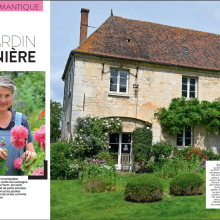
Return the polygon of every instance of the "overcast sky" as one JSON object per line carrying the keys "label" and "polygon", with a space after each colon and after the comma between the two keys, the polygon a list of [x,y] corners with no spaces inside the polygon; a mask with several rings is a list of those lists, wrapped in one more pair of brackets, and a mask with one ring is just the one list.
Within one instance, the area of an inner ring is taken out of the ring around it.
{"label": "overcast sky", "polygon": [[[98,27],[110,16],[112,8],[114,15],[126,18],[157,23],[196,30],[220,34],[220,2],[216,1],[146,1],[51,1],[51,92],[51,97],[52,101],[63,102],[64,83],[61,79],[70,51],[78,47],[79,45],[79,34],[80,30],[81,8],[85,8],[90,9],[89,18],[89,26]],[[96,28],[88,28],[88,36],[96,30]]]}

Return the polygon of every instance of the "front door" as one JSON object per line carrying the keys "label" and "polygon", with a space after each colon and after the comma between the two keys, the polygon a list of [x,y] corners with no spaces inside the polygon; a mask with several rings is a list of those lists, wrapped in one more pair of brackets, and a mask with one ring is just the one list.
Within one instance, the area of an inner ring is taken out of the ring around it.
{"label": "front door", "polygon": [[116,169],[119,170],[121,169],[121,155],[125,154],[129,154],[130,162],[131,163],[132,148],[132,144],[131,133],[122,133],[124,134],[112,133],[114,134],[110,134],[109,142],[109,146],[112,147],[109,149],[109,153],[115,157],[116,159],[117,157],[118,162],[116,166]]}

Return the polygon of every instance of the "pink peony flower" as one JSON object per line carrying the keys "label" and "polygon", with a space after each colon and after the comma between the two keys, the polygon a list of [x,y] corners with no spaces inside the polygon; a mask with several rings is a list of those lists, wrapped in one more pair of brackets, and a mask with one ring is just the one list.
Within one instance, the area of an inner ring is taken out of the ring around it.
{"label": "pink peony flower", "polygon": [[17,139],[17,140],[12,138],[11,136],[11,141],[16,148],[23,148],[25,145],[27,141],[24,139]]}
{"label": "pink peony flower", "polygon": [[[45,143],[45,125],[44,125],[40,127],[40,129],[35,131],[34,136],[35,140],[39,143],[43,143],[41,142]],[[41,144],[41,146],[44,150],[45,146],[44,145],[44,149],[42,146]]]}
{"label": "pink peony flower", "polygon": [[28,135],[28,129],[21,125],[22,126],[19,126],[17,125],[13,127],[11,131],[11,143],[13,143],[13,145],[17,148],[21,148],[25,146],[26,140],[24,139],[27,139]]}
{"label": "pink peony flower", "polygon": [[40,130],[45,133],[45,125],[42,125],[39,130]]}
{"label": "pink peony flower", "polygon": [[44,168],[37,168],[39,169],[36,168],[32,174],[31,176],[44,176]]}
{"label": "pink peony flower", "polygon": [[16,126],[13,127],[11,131],[11,136],[15,139],[23,139],[27,138],[28,134],[28,129],[21,125],[21,126],[16,125]]}
{"label": "pink peony flower", "polygon": [[15,158],[14,164],[14,168],[20,170],[21,170],[22,160],[21,158],[17,158],[16,160]]}

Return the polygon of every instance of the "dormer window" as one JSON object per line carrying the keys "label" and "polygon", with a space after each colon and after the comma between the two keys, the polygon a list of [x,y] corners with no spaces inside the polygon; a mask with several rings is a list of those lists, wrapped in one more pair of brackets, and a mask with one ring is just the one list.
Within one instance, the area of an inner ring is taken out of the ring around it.
{"label": "dormer window", "polygon": [[182,46],[186,53],[187,52],[189,51],[187,46],[186,45],[182,45]]}

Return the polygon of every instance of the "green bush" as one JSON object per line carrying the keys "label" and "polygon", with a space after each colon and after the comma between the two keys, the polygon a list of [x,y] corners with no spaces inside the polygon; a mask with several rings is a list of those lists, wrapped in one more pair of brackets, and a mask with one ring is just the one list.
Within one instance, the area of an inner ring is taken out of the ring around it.
{"label": "green bush", "polygon": [[192,146],[187,146],[189,147],[185,147],[181,149],[175,148],[174,153],[176,155],[172,155],[175,157],[178,156],[182,156],[183,154],[183,157],[187,157],[188,152],[191,152],[193,148]]}
{"label": "green bush", "polygon": [[148,162],[151,156],[151,146],[140,143],[136,143],[138,144],[134,145],[133,150],[134,160],[140,162],[144,161],[146,162],[147,160]]}
{"label": "green bush", "polygon": [[150,129],[142,128],[136,128],[133,132],[133,152],[134,160],[136,161],[140,161],[141,163],[141,160],[146,161],[147,161],[150,159],[151,155],[152,137],[152,132]]}
{"label": "green bush", "polygon": [[195,174],[183,173],[185,174],[180,174],[174,177],[171,182],[170,185],[170,193],[176,195],[188,195],[186,196],[195,195],[201,195],[205,193],[204,187],[203,182],[204,184],[204,180],[199,176]]}
{"label": "green bush", "polygon": [[152,145],[152,155],[156,156],[155,157],[154,162],[154,167],[157,169],[154,171],[158,171],[164,164],[165,163],[167,162],[168,158],[169,157],[170,157],[172,153],[173,147],[170,143],[168,143],[161,141],[163,142],[157,142],[156,144]]}
{"label": "green bush", "polygon": [[24,114],[29,118],[30,114],[36,109],[43,110],[45,109],[45,72],[41,72],[39,71],[37,72],[23,72],[13,79],[14,82],[17,88],[15,98],[13,106],[18,112],[22,112]]}
{"label": "green bush", "polygon": [[152,153],[155,157],[155,161],[162,161],[168,157],[171,156],[172,150],[173,150],[173,146],[169,143],[163,142],[159,142],[155,144],[152,147]]}
{"label": "green bush", "polygon": [[162,200],[163,192],[163,187],[161,183],[159,178],[151,175],[142,175],[133,178],[129,180],[126,186],[125,191],[125,200],[128,201],[140,203],[150,202],[154,202],[160,200]]}
{"label": "green bush", "polygon": [[213,151],[201,150],[199,151],[207,155],[208,157],[207,161],[208,160],[210,161],[213,160],[220,160],[220,159],[219,155],[215,154]]}
{"label": "green bush", "polygon": [[69,174],[71,167],[71,160],[70,143],[58,142],[52,145],[51,144],[50,153],[50,172],[51,178],[52,180],[61,179],[69,179],[71,175]]}

